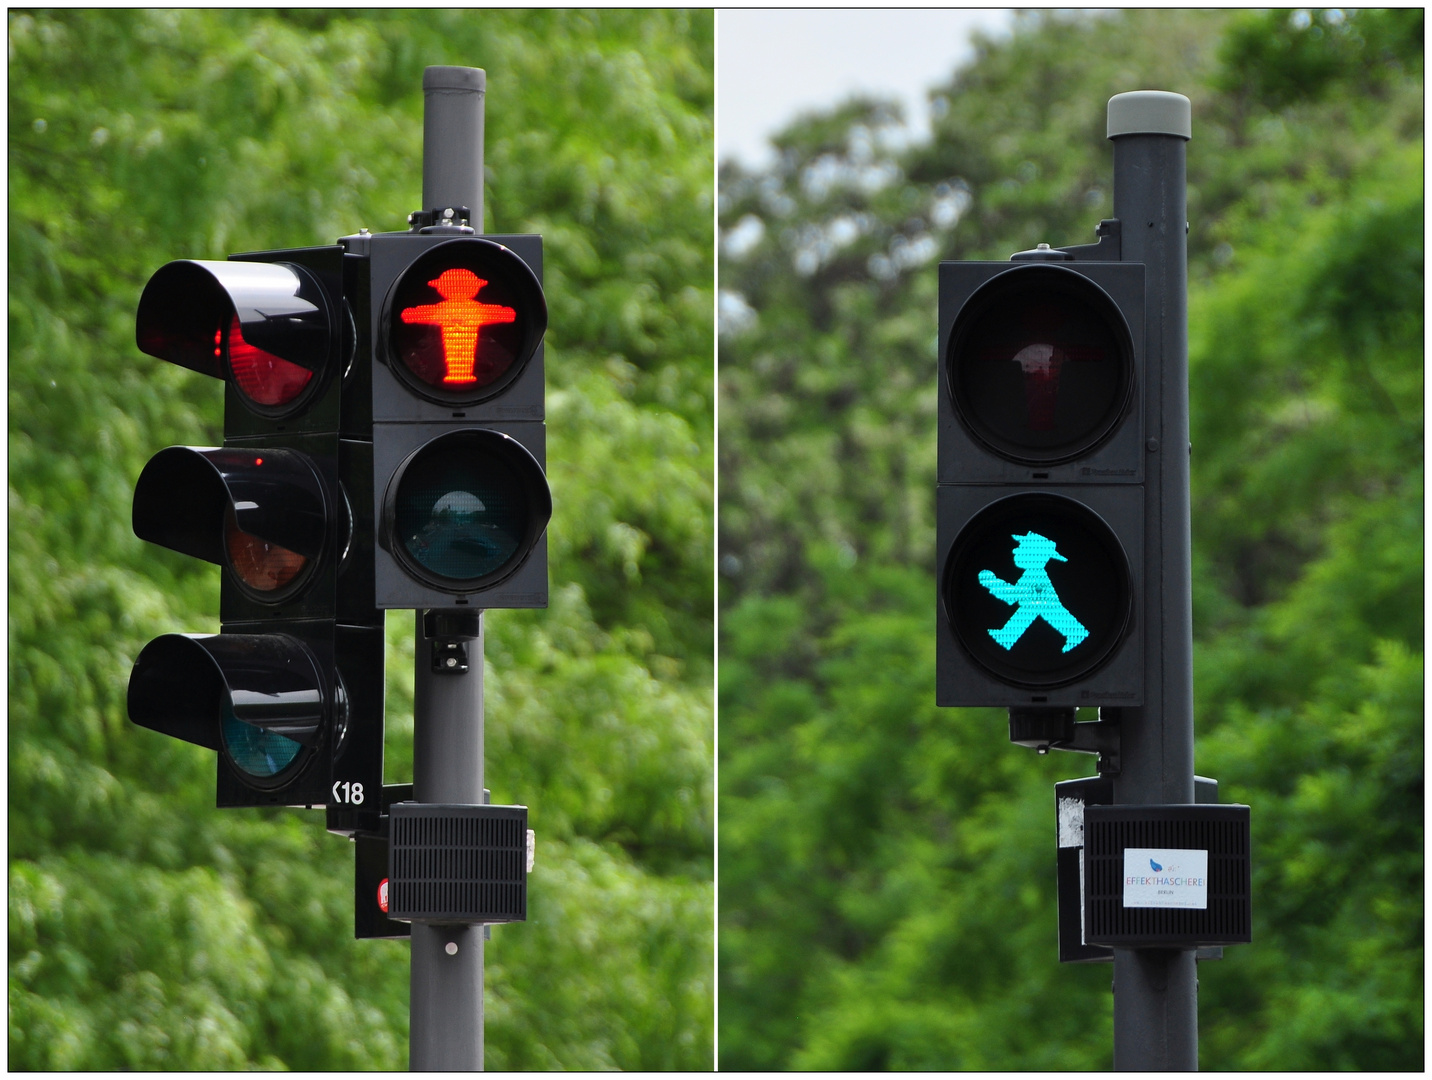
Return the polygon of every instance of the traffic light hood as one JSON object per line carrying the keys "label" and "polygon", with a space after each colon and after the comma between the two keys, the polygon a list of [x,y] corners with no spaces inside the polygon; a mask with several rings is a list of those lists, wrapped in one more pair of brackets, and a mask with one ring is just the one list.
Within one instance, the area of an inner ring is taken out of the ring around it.
{"label": "traffic light hood", "polygon": [[127,706],[133,723],[217,751],[223,746],[222,723],[227,717],[311,748],[316,745],[324,708],[324,695],[316,661],[306,646],[291,635],[202,635],[166,634],[150,642],[138,655],[129,683]]}
{"label": "traffic light hood", "polygon": [[310,371],[319,371],[328,358],[335,320],[321,286],[309,271],[293,263],[181,260],[165,264],[150,279],[141,295],[136,320],[136,342],[142,352],[220,379],[228,378],[226,354],[230,347],[228,335],[235,318],[239,324],[243,343]]}
{"label": "traffic light hood", "polygon": [[323,484],[304,454],[284,449],[203,448],[176,446],[161,451],[148,462],[136,483],[133,505],[133,531],[140,538],[219,565],[225,565],[225,535],[229,513],[239,530],[291,550],[310,560],[317,560],[323,548],[327,515]]}

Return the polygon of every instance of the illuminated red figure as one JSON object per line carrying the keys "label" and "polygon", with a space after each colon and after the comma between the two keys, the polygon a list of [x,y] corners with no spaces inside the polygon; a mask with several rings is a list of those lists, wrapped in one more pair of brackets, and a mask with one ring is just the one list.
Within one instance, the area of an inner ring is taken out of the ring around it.
{"label": "illuminated red figure", "polygon": [[444,298],[441,302],[402,309],[400,313],[403,323],[436,325],[441,331],[446,372],[443,379],[444,384],[465,384],[477,381],[474,371],[479,330],[484,326],[515,322],[516,309],[500,305],[479,303],[474,298],[488,282],[467,269],[452,267],[428,283]]}

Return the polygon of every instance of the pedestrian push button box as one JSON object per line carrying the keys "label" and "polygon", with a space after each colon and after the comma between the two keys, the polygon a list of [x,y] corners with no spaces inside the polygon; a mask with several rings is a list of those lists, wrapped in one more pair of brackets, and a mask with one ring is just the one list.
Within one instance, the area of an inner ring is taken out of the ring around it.
{"label": "pedestrian push button box", "polygon": [[388,918],[405,922],[467,924],[525,921],[527,909],[527,874],[531,865],[532,835],[527,828],[527,807],[500,805],[394,803],[389,810],[389,845]]}
{"label": "pedestrian push button box", "polygon": [[1251,939],[1251,834],[1249,806],[1236,804],[1135,806],[1086,804],[1084,808],[1084,941],[1090,945],[1131,948],[1191,948],[1249,943]]}

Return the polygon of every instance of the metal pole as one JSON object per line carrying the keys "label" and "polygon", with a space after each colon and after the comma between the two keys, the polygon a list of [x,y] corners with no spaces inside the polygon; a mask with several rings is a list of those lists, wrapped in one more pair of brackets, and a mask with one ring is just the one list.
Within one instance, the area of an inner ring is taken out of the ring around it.
{"label": "metal pole", "polygon": [[[1114,96],[1108,104],[1108,137],[1114,142],[1114,214],[1122,223],[1122,260],[1146,265],[1147,337],[1144,396],[1147,430],[1145,566],[1148,580],[1142,618],[1146,658],[1145,705],[1122,710],[1122,768],[1113,785],[1116,804],[1181,804],[1194,802],[1187,324],[1186,147],[1191,135],[1191,108],[1186,96],[1159,91],[1139,91]],[[1194,950],[1114,950],[1114,1068],[1120,1070],[1197,1070],[1197,982]]]}
{"label": "metal pole", "polygon": [[[417,611],[415,635],[414,766],[414,801],[419,803],[476,804],[483,803],[483,643],[479,615],[454,616]],[[483,1069],[483,1024],[484,934],[481,925],[438,926],[415,923],[411,926],[410,965],[410,1069],[414,1071],[473,1071]],[[466,644],[468,669],[464,674],[438,673],[432,667],[433,644],[458,640]]]}
{"label": "metal pole", "polygon": [[425,69],[423,82],[425,99],[424,120],[423,209],[467,206],[472,210],[471,223],[475,231],[482,232],[485,77],[483,69],[448,66],[432,66]]}
{"label": "metal pole", "polygon": [[[414,800],[419,803],[481,804],[484,800],[483,638],[479,613],[448,614],[416,612],[414,712]],[[479,1071],[483,1069],[483,1020],[484,934],[481,925],[432,926],[414,923],[411,930],[410,1004],[410,1069],[414,1071]],[[480,68],[430,67],[425,70],[423,209],[468,205],[479,232],[482,215],[482,153],[485,74]],[[435,641],[460,641],[466,646],[468,671],[462,674],[434,671],[433,645]]]}

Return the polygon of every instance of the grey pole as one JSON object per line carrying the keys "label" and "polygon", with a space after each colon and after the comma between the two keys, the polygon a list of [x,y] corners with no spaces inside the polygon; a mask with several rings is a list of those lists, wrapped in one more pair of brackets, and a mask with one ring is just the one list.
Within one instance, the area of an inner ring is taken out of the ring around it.
{"label": "grey pole", "polygon": [[[476,804],[483,803],[483,644],[479,615],[450,616],[417,611],[415,635],[414,740],[414,801],[419,803]],[[484,1038],[483,1025],[484,934],[481,925],[440,926],[415,923],[411,926],[410,963],[410,1069],[414,1071],[473,1071],[483,1069]],[[432,666],[433,644],[436,640],[465,642],[469,669],[465,674],[435,673]]]}
{"label": "grey pole", "polygon": [[[1108,137],[1114,142],[1114,215],[1122,222],[1122,259],[1147,266],[1147,342],[1144,395],[1146,421],[1146,523],[1144,565],[1148,570],[1141,624],[1145,638],[1145,706],[1121,710],[1122,770],[1113,782],[1115,803],[1142,805],[1193,803],[1194,795],[1187,322],[1186,147],[1191,135],[1191,107],[1186,96],[1160,91],[1138,91],[1114,96],[1108,103]],[[1197,1070],[1197,977],[1194,951],[1114,949],[1114,1067],[1118,1070]]]}
{"label": "grey pole", "polygon": [[[414,710],[414,802],[480,805],[484,800],[483,640],[479,613],[448,614],[416,612]],[[414,1071],[477,1071],[483,1068],[484,1040],[483,1029],[484,927],[471,925],[436,926],[413,923],[411,930],[410,1005],[410,1069]],[[482,153],[485,74],[480,68],[430,67],[425,70],[423,209],[469,206],[474,227],[482,231]],[[433,664],[433,645],[436,640],[464,642],[469,667],[465,674],[436,673]]]}
{"label": "grey pole", "polygon": [[485,77],[483,69],[448,66],[432,66],[425,69],[423,84],[425,100],[424,119],[423,209],[467,206],[472,210],[471,224],[478,233],[482,231]]}

